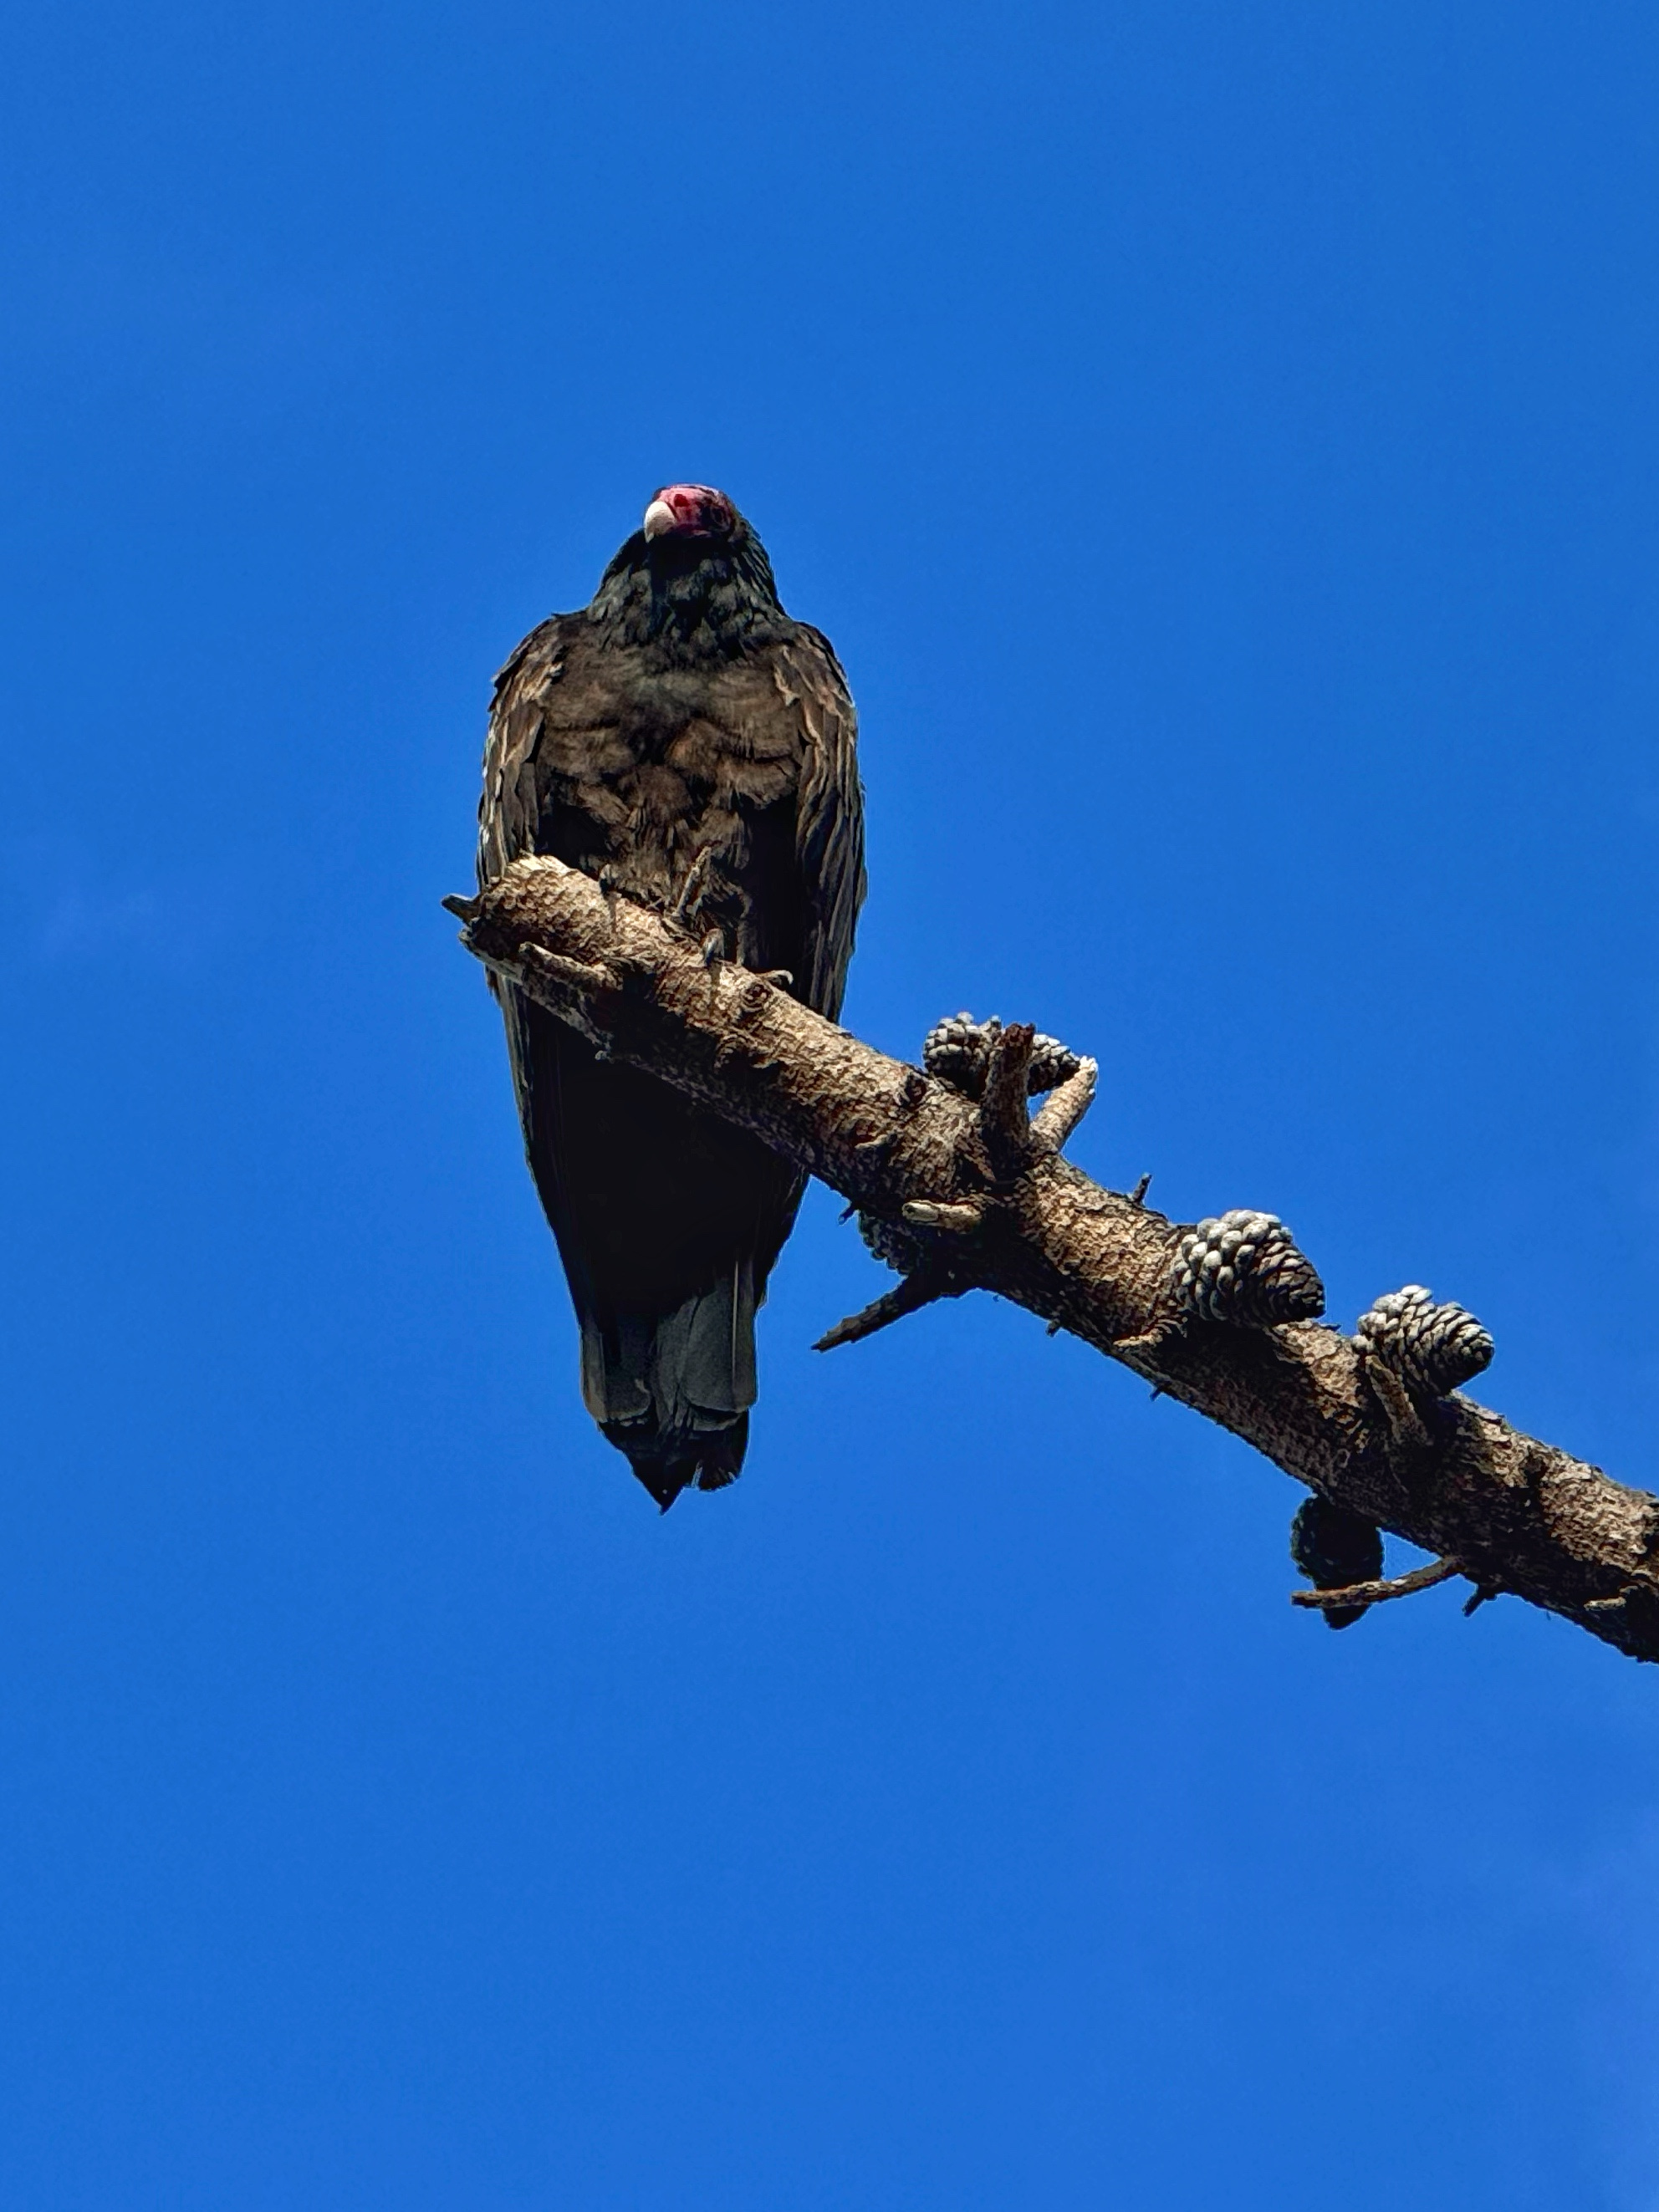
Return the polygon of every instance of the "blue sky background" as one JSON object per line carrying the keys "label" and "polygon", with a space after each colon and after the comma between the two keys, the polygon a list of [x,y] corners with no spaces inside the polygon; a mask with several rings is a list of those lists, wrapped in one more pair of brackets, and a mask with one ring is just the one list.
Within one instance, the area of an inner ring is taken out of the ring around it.
{"label": "blue sky background", "polygon": [[1659,31],[1642,5],[1197,4],[580,9],[508,5],[65,5],[12,19],[0,78],[4,763],[7,1431],[0,1511],[0,2199],[9,2207],[659,2212],[1263,2207],[1659,2207],[1659,1678],[1510,1601],[1466,1623],[1442,1590],[1334,1637],[1286,1604],[1291,1484],[1248,1451],[1024,1315],[978,1300],[824,1360],[806,1346],[880,1278],[816,1191],[763,1320],[763,1401],[744,1482],[659,1519],[581,1413],[563,1286],[520,1159],[496,1018],[438,899],[466,885],[489,677],[534,620],[580,602],[660,480],[725,484],[762,528],[789,605],[833,635],[863,712],[873,877],[848,1018],[899,1052],[957,1006],[1034,1018],[1103,1061],[1080,1163],[1186,1218],[1240,1203],[1282,1212],[1323,1270],[1338,1321],[1407,1279],[1470,1304],[1497,1335],[1488,1401],[1632,1480],[1656,1480],[1654,935]]}

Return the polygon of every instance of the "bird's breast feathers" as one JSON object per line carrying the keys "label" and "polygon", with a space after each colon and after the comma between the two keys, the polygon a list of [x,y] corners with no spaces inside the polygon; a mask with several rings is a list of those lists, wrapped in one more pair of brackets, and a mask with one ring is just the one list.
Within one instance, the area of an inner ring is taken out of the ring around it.
{"label": "bird's breast feathers", "polygon": [[535,685],[540,730],[536,755],[541,775],[559,786],[565,803],[581,803],[578,794],[594,784],[655,789],[667,774],[691,806],[766,808],[790,794],[801,765],[805,732],[799,716],[781,696],[769,669],[737,663],[703,671],[657,671],[645,665],[643,655],[614,650],[602,655],[604,666],[590,670],[582,665],[588,656],[573,653]]}

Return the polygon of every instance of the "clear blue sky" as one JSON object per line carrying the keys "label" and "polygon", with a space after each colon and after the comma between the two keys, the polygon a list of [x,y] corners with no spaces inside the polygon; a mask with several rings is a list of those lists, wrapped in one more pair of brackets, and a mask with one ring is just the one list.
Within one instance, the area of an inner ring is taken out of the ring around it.
{"label": "clear blue sky", "polygon": [[806,1346],[882,1279],[815,1191],[762,1322],[763,1397],[744,1481],[659,1518],[580,1411],[564,1289],[520,1159],[497,1019],[438,899],[465,886],[489,675],[545,611],[578,605],[661,480],[724,484],[762,529],[790,606],[832,635],[862,708],[873,878],[848,1018],[891,1050],[957,1006],[1036,1018],[1103,1063],[1079,1161],[1186,1219],[1238,1203],[1280,1211],[1322,1267],[1339,1321],[1407,1279],[1471,1304],[1497,1336],[1486,1400],[1631,1480],[1656,1480],[1654,868],[1659,612],[1659,29],[1640,5],[1195,4],[582,9],[507,5],[66,5],[12,21],[3,73],[3,778],[6,1424],[0,1521],[0,2202],[19,2212],[1394,2212],[1398,2205],[1648,2212],[1659,2203],[1659,1678],[1510,1601],[1467,1623],[1443,1589],[1334,1637],[1287,1605],[1290,1481],[1092,1353],[984,1300],[823,1360]]}

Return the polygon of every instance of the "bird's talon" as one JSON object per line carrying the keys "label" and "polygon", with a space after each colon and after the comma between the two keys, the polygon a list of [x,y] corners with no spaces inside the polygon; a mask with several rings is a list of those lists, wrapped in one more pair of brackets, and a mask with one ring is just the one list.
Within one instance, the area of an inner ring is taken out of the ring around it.
{"label": "bird's talon", "polygon": [[694,920],[707,890],[712,862],[711,849],[705,847],[695,858],[683,882],[672,910],[673,919],[678,922],[689,922]]}

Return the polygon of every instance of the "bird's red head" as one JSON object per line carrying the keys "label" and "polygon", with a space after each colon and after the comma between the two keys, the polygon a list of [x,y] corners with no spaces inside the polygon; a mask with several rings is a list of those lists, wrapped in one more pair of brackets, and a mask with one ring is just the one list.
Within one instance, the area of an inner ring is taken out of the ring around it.
{"label": "bird's red head", "polygon": [[737,524],[737,514],[730,500],[718,489],[700,484],[679,483],[663,487],[654,493],[646,509],[642,526],[647,541],[671,532],[682,537],[709,538],[731,536]]}

